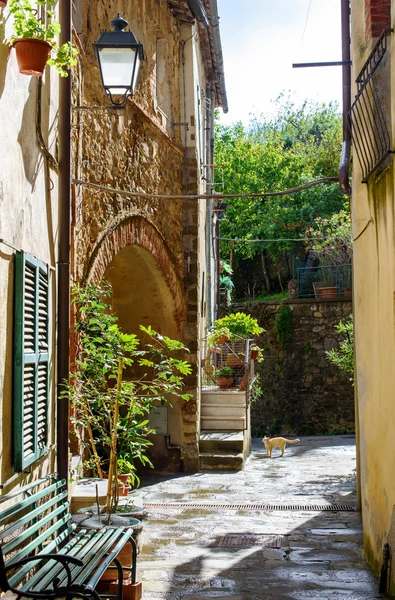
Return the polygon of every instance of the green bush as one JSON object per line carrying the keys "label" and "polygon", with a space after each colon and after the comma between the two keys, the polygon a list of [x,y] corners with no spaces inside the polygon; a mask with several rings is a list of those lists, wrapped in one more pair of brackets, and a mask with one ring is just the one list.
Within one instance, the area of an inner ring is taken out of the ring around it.
{"label": "green bush", "polygon": [[257,320],[249,315],[244,313],[239,312],[237,313],[233,313],[216,320],[213,327],[214,331],[225,328],[228,329],[232,336],[241,337],[245,339],[251,338],[260,334],[265,330],[261,327],[260,327]]}
{"label": "green bush", "polygon": [[291,308],[288,304],[283,304],[278,310],[276,314],[275,323],[275,327],[277,338],[277,340],[282,348],[284,349],[290,341],[292,337],[293,323],[293,316]]}

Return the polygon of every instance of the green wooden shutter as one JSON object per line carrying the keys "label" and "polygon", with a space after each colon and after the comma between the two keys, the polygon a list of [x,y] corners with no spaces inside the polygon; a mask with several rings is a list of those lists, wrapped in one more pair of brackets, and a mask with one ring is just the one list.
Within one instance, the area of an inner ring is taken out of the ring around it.
{"label": "green wooden shutter", "polygon": [[24,252],[17,252],[15,258],[14,309],[14,370],[13,389],[14,469],[19,472],[34,462],[47,450],[47,423],[49,376],[49,268],[40,261]]}

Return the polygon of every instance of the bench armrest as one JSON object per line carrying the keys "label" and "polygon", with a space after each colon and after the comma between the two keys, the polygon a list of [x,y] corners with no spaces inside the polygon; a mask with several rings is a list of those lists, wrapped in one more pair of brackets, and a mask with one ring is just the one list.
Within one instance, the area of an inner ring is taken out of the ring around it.
{"label": "bench armrest", "polygon": [[[53,560],[61,563],[65,570],[67,575],[67,587],[70,587],[72,583],[71,571],[67,563],[70,563],[77,566],[83,566],[83,561],[75,557],[62,554],[37,554],[37,555],[25,558],[18,561],[14,562],[10,565],[5,567],[5,571],[21,566],[28,563],[32,561],[37,561],[37,560],[46,562],[50,560]],[[56,588],[56,580],[54,580],[54,588]]]}

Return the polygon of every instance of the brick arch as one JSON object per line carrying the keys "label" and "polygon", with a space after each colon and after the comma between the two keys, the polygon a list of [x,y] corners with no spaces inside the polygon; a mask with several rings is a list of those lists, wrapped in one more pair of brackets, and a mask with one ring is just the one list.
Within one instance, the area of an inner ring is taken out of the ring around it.
{"label": "brick arch", "polygon": [[177,272],[174,262],[171,257],[171,251],[157,228],[145,218],[138,216],[130,216],[122,220],[112,224],[102,234],[100,239],[93,250],[87,265],[85,276],[86,280],[91,283],[98,283],[104,276],[107,267],[118,253],[127,246],[137,245],[149,251],[153,255],[175,302],[174,317],[180,336],[182,331],[182,326],[186,313],[186,301],[183,283]]}

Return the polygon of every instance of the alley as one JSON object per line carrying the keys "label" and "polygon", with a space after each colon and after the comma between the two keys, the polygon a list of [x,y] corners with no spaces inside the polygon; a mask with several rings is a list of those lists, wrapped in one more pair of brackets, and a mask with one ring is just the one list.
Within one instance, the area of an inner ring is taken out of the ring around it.
{"label": "alley", "polygon": [[[143,600],[204,600],[210,598],[236,600],[290,599],[295,600],[371,600],[378,597],[378,583],[364,563],[362,551],[362,535],[360,514],[352,510],[356,501],[355,440],[353,436],[303,437],[298,444],[287,446],[284,457],[279,459],[279,450],[274,451],[275,458],[267,459],[260,439],[253,440],[252,453],[243,472],[200,473],[180,476],[145,478],[137,493],[149,513],[144,525],[143,549],[138,561],[138,579],[143,581]],[[332,505],[336,505],[338,510],[327,510]]]}

